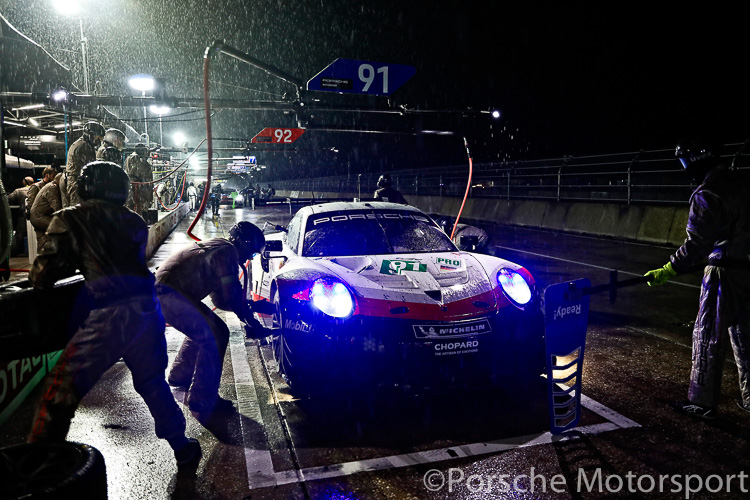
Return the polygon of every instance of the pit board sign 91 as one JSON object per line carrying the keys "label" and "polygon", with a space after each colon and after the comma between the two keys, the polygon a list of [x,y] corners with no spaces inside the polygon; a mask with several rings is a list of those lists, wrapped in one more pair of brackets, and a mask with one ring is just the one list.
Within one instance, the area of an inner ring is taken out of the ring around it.
{"label": "pit board sign 91", "polygon": [[307,90],[378,95],[389,95],[400,87],[416,73],[416,68],[412,66],[388,63],[382,63],[338,58],[332,63],[307,82]]}

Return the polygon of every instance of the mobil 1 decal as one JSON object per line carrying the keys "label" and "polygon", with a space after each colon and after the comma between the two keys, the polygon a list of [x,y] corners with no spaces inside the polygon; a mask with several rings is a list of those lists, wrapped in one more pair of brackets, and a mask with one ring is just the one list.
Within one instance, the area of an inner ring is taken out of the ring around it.
{"label": "mobil 1 decal", "polygon": [[380,273],[390,275],[401,275],[404,271],[427,272],[427,265],[417,260],[390,260],[384,259],[381,264]]}

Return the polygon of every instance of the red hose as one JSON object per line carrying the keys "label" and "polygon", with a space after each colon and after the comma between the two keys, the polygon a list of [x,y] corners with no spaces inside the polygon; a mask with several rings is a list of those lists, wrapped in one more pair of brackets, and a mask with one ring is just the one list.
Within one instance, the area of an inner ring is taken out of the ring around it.
{"label": "red hose", "polygon": [[204,212],[207,202],[211,184],[212,164],[212,142],[211,119],[210,108],[209,85],[209,73],[210,47],[204,55],[203,75],[204,89],[204,96],[206,119],[206,138],[207,142],[208,158],[207,178],[202,200],[196,215],[193,221],[187,231],[187,235],[196,241],[202,241],[191,232]]}
{"label": "red hose", "polygon": [[455,221],[453,229],[450,236],[451,240],[454,238],[457,226],[461,215],[464,208],[465,203],[468,197],[470,191],[473,172],[473,164],[471,155],[468,147],[468,143],[465,137],[464,142],[466,149],[468,158],[469,166],[469,175],[465,195],[463,200],[457,217]]}

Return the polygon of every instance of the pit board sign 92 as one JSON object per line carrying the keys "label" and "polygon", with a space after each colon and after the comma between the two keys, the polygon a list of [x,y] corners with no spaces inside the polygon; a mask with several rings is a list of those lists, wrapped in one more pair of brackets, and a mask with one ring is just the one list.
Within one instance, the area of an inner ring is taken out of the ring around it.
{"label": "pit board sign 92", "polygon": [[254,137],[252,138],[251,143],[291,143],[297,140],[305,131],[304,129],[296,128],[280,128],[266,127]]}
{"label": "pit board sign 92", "polygon": [[389,95],[400,87],[416,73],[416,68],[412,66],[389,63],[372,62],[339,58],[332,63],[307,82],[307,90],[380,95]]}

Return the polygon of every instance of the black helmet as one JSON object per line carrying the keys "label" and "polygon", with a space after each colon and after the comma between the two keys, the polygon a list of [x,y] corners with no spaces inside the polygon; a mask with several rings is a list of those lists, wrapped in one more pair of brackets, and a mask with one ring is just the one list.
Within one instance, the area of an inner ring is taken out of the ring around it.
{"label": "black helmet", "polygon": [[717,146],[713,143],[701,138],[689,137],[679,141],[675,150],[675,156],[680,162],[684,170],[696,180],[701,181],[707,172],[717,165],[719,160]]}
{"label": "black helmet", "polygon": [[116,163],[116,164],[120,165],[122,161],[122,153],[117,147],[113,146],[105,146],[103,152],[101,147],[97,155],[99,160]]}
{"label": "black helmet", "polygon": [[104,141],[112,145],[121,151],[124,147],[124,145],[127,141],[125,134],[121,130],[114,128],[108,128],[103,137]]}
{"label": "black helmet", "polygon": [[229,241],[237,248],[240,255],[242,261],[252,258],[253,254],[261,252],[265,246],[265,238],[261,229],[247,221],[240,221],[231,228],[229,232]]}
{"label": "black helmet", "polygon": [[377,187],[382,189],[383,188],[389,187],[393,184],[392,183],[390,175],[386,174],[382,174],[379,178],[377,182]]}
{"label": "black helmet", "polygon": [[126,172],[119,166],[113,162],[101,161],[95,161],[89,163],[82,168],[78,183],[78,194],[83,200],[96,199],[105,200],[118,205],[123,205],[128,197],[130,185],[130,180]]}
{"label": "black helmet", "polygon": [[141,157],[146,157],[148,153],[148,149],[146,145],[143,143],[138,143],[134,145],[134,150],[137,155]]}
{"label": "black helmet", "polygon": [[94,137],[100,137],[99,142],[105,135],[105,130],[103,126],[99,123],[95,121],[88,121],[83,127],[83,133],[91,142],[97,142]]}

